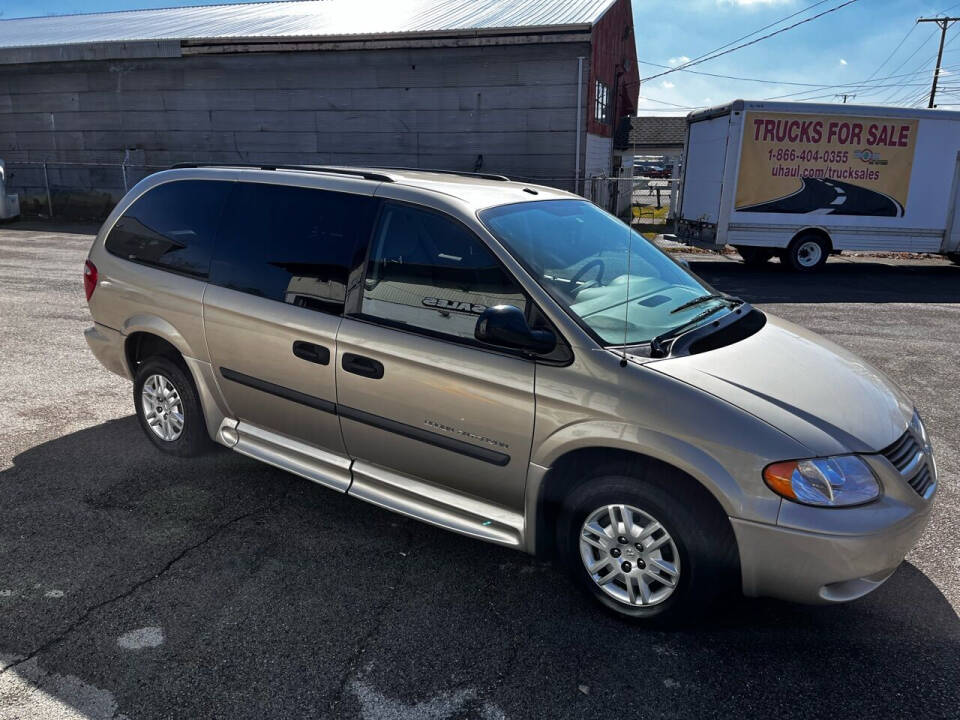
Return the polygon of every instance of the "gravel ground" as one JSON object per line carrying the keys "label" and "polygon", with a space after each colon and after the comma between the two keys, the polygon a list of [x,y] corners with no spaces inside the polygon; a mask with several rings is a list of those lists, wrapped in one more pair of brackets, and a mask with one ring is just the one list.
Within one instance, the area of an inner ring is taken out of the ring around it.
{"label": "gravel ground", "polygon": [[938,260],[832,259],[821,274],[810,277],[746,268],[729,257],[690,255],[691,267],[714,285],[821,333],[865,357],[901,383],[922,409],[937,450],[942,483],[930,528],[891,580],[862,601],[838,607],[806,607],[765,600],[743,600],[723,609],[708,625],[669,633],[634,628],[604,614],[577,593],[558,570],[522,555],[399,517],[224,450],[194,462],[171,459],[153,451],[134,420],[129,384],[98,367],[80,333],[90,323],[82,292],[81,267],[91,236],[20,224],[0,229],[0,664],[0,718],[262,718],[266,717],[459,718],[663,717],[822,716],[957,718],[960,713],[960,545],[957,438],[960,396],[955,380],[960,351],[960,269]]}

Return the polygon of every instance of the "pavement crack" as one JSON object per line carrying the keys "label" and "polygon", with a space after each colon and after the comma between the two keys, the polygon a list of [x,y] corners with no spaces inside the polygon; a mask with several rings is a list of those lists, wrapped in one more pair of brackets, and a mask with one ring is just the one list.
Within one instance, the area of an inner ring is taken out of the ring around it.
{"label": "pavement crack", "polygon": [[375,610],[375,614],[370,628],[358,641],[351,660],[347,663],[347,667],[338,684],[338,688],[330,708],[332,713],[338,708],[347,691],[347,687],[352,677],[356,675],[368,646],[380,632],[386,617],[399,601],[400,593],[400,587],[408,571],[411,561],[411,556],[416,549],[413,544],[414,534],[413,528],[405,527],[406,541],[401,553],[405,559],[401,566],[392,583],[393,591],[385,603]]}
{"label": "pavement crack", "polygon": [[168,572],[180,561],[191,553],[212,541],[226,529],[255,515],[273,508],[286,498],[286,493],[273,501],[259,506],[218,525],[200,540],[186,547],[154,573],[136,582],[121,593],[93,605],[82,611],[79,617],[69,624],[65,629],[24,656],[18,656],[15,660],[0,668],[0,676],[31,660],[61,642],[77,628],[84,624],[92,615],[103,608],[129,597],[145,586],[160,578]]}

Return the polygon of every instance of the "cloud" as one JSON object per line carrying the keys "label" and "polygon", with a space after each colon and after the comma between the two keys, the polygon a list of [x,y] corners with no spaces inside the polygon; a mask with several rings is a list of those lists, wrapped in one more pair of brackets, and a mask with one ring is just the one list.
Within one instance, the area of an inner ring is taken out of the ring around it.
{"label": "cloud", "polygon": [[663,87],[668,89],[676,87],[675,86],[675,84],[669,81],[665,80],[661,82],[662,86]]}
{"label": "cloud", "polygon": [[846,65],[848,64],[846,60],[842,58],[840,58],[840,64],[842,65]]}
{"label": "cloud", "polygon": [[669,66],[674,66],[687,63],[692,59],[687,56],[679,56],[677,57],[671,57],[668,61]]}

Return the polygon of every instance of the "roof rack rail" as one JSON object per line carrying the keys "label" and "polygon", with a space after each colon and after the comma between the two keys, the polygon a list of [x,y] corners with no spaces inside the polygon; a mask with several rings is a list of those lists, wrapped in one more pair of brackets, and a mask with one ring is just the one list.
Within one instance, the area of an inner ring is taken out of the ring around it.
{"label": "roof rack rail", "polygon": [[206,167],[217,168],[238,168],[268,170],[268,171],[287,170],[336,174],[359,177],[364,179],[385,182],[394,182],[393,178],[388,175],[359,169],[346,168],[334,166],[273,164],[265,163],[176,163],[170,169],[202,168]]}
{"label": "roof rack rail", "polygon": [[394,166],[378,166],[377,169],[407,171],[425,172],[461,176],[500,181],[511,182],[510,178],[506,176],[498,174],[472,172],[442,169],[422,168]]}

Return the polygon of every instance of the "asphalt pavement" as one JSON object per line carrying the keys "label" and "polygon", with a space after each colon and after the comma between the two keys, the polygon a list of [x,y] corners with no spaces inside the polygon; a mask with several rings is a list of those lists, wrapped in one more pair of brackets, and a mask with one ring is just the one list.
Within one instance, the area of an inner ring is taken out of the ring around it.
{"label": "asphalt pavement", "polygon": [[822,273],[808,277],[785,273],[774,263],[763,269],[748,268],[728,257],[690,255],[692,269],[717,287],[824,334],[882,368],[916,400],[932,433],[942,484],[930,527],[894,577],[869,597],[841,607],[805,607],[765,599],[734,602],[703,626],[672,632],[639,629],[609,616],[579,595],[559,570],[523,555],[408,520],[222,449],[199,460],[178,460],[155,452],[135,422],[130,384],[100,368],[85,346],[81,331],[89,324],[80,271],[91,237],[14,224],[0,229],[0,659],[0,718],[411,718],[700,718],[761,717],[954,718],[960,716],[960,497],[958,490],[960,269],[940,260],[830,259]]}

